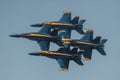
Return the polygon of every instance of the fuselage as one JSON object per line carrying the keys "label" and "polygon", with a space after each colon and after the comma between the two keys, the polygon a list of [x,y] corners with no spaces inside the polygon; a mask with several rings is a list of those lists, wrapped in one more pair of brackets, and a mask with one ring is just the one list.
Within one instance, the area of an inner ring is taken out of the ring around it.
{"label": "fuselage", "polygon": [[29,55],[40,56],[45,56],[49,58],[55,59],[62,58],[69,58],[67,59],[72,60],[80,55],[76,54],[66,53],[64,53],[57,51],[42,51],[40,52],[32,53]]}
{"label": "fuselage", "polygon": [[97,43],[85,41],[75,40],[70,40],[63,43],[68,44],[75,47],[83,47],[81,46],[86,45],[92,47],[94,49],[99,48],[104,46],[102,45]]}
{"label": "fuselage", "polygon": [[25,33],[21,34],[9,35],[12,37],[25,38],[35,41],[42,40],[53,40],[57,38],[56,36],[53,36],[46,34],[33,33]]}

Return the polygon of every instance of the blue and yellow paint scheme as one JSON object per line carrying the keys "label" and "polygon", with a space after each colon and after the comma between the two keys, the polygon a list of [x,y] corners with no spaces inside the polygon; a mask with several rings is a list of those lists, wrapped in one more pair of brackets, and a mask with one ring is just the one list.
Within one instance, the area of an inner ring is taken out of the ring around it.
{"label": "blue and yellow paint scheme", "polygon": [[[83,30],[83,23],[87,20],[83,19],[82,18],[79,22],[79,16],[74,17],[71,21],[71,12],[67,11],[65,11],[61,18],[60,17],[59,21],[44,22],[40,24],[35,24],[30,26],[35,27],[45,27],[42,25],[46,24],[51,26],[48,26],[52,29],[56,29],[55,28],[59,29],[58,37],[59,36],[60,36],[64,38],[70,38],[71,36],[71,30],[75,30],[81,34],[85,34]],[[65,35],[60,35],[63,34]]]}
{"label": "blue and yellow paint scheme", "polygon": [[60,48],[56,51],[42,51],[33,53],[29,53],[29,55],[38,56],[45,56],[49,58],[56,59],[56,60],[58,63],[60,67],[60,70],[65,71],[67,71],[69,67],[69,63],[71,59],[72,60],[76,63],[81,66],[83,66],[83,62],[81,60],[81,56],[77,54],[77,52],[78,48],[73,48],[71,51],[70,48]]}
{"label": "blue and yellow paint scheme", "polygon": [[[39,45],[41,50],[47,50],[48,51],[49,50],[50,42],[58,43],[57,38],[59,37],[57,36],[58,30],[56,29],[55,28],[52,32],[49,26],[48,28],[49,25],[45,24],[43,28],[42,26],[42,30],[41,28],[40,31],[36,32],[25,33],[19,34],[14,34],[9,36],[11,37],[24,38],[26,38],[30,40],[37,41],[37,42]],[[60,42],[59,43],[60,45]]]}
{"label": "blue and yellow paint scheme", "polygon": [[85,35],[79,40],[63,40],[63,44],[66,45],[73,46],[74,47],[78,46],[77,47],[81,50],[77,53],[82,54],[83,54],[84,60],[88,60],[86,61],[91,60],[92,54],[92,50],[95,49],[102,55],[106,55],[106,52],[104,50],[104,43],[108,40],[106,39],[102,39],[101,41],[101,36],[97,36],[94,40],[93,37],[93,30],[87,30]]}

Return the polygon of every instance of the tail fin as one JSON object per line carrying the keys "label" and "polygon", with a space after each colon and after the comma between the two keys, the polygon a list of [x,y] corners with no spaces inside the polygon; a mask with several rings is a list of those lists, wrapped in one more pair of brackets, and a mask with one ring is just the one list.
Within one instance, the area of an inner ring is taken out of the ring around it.
{"label": "tail fin", "polygon": [[93,41],[93,42],[98,43],[100,43],[101,36],[97,36]]}
{"label": "tail fin", "polygon": [[44,24],[43,26],[38,33],[45,34],[43,33],[50,34],[51,30],[51,26],[47,24]]}
{"label": "tail fin", "polygon": [[78,24],[79,16],[75,16],[71,21],[72,24]]}

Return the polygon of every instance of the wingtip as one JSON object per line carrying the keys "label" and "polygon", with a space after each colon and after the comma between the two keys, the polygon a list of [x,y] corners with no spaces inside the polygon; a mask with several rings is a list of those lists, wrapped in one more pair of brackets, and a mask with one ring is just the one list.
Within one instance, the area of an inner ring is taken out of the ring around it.
{"label": "wingtip", "polygon": [[64,14],[71,14],[71,12],[69,11],[64,11]]}
{"label": "wingtip", "polygon": [[60,68],[60,71],[68,71],[68,69],[66,68]]}
{"label": "wingtip", "polygon": [[85,32],[93,32],[93,30],[91,29],[84,29],[88,31]]}
{"label": "wingtip", "polygon": [[84,66],[84,64],[80,64],[79,66]]}
{"label": "wingtip", "polygon": [[107,54],[102,54],[102,56],[107,56]]}
{"label": "wingtip", "polygon": [[89,58],[84,58],[83,60],[88,61],[92,60]]}

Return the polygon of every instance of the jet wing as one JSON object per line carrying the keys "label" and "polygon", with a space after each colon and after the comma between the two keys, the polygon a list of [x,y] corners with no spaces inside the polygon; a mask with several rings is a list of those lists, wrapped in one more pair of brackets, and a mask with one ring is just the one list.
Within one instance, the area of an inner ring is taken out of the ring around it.
{"label": "jet wing", "polygon": [[38,31],[38,33],[43,34],[43,33],[46,34],[50,34],[51,32],[51,26],[47,24],[44,24],[42,28]]}
{"label": "jet wing", "polygon": [[87,30],[85,34],[80,40],[81,41],[92,41],[93,39],[93,30]]}
{"label": "jet wing", "polygon": [[69,66],[69,60],[66,58],[59,58],[57,59],[56,59],[61,69],[59,70],[66,71],[67,71]]}
{"label": "jet wing", "polygon": [[96,50],[102,55],[107,55],[103,48],[97,48]]}
{"label": "jet wing", "polygon": [[37,41],[42,51],[48,51],[49,50],[50,42],[48,41]]}
{"label": "jet wing", "polygon": [[70,23],[71,21],[71,12],[64,12],[64,13],[60,19],[59,22],[64,23]]}
{"label": "jet wing", "polygon": [[85,60],[91,60],[92,54],[92,48],[90,46],[84,45],[85,46],[81,46],[80,51],[81,49],[81,53],[82,53]]}

